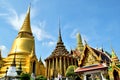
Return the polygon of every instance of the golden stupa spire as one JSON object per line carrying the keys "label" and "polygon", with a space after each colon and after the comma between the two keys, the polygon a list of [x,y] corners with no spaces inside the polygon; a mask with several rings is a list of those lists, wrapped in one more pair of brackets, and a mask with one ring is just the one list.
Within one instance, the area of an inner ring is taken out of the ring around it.
{"label": "golden stupa spire", "polygon": [[16,54],[14,54],[13,62],[12,62],[11,66],[16,66],[16,59],[15,61]]}
{"label": "golden stupa spire", "polygon": [[77,33],[77,49],[81,51],[83,50],[83,46],[82,39],[80,33]]}
{"label": "golden stupa spire", "polygon": [[113,62],[118,62],[119,60],[115,52],[114,51],[113,47],[112,49],[112,54],[111,52],[112,56],[113,57],[111,57]]}
{"label": "golden stupa spire", "polygon": [[26,33],[32,34],[30,22],[30,7],[29,5],[27,13],[22,26],[19,32],[19,33],[24,32],[28,32]]}

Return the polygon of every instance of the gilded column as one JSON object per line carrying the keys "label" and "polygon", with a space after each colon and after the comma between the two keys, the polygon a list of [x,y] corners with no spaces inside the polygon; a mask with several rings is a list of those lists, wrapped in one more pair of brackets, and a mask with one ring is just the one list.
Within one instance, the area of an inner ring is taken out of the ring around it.
{"label": "gilded column", "polygon": [[60,74],[62,74],[62,57],[60,57]]}
{"label": "gilded column", "polygon": [[67,58],[68,63],[68,67],[70,65],[69,62],[69,58]]}
{"label": "gilded column", "polygon": [[55,65],[54,61],[54,57],[53,59],[53,64],[52,68],[53,72],[52,74],[54,77],[54,68],[55,70],[54,63]]}
{"label": "gilded column", "polygon": [[48,75],[48,61],[46,59],[46,78]]}
{"label": "gilded column", "polygon": [[50,77],[51,70],[50,67],[50,59],[49,62],[49,71],[48,69],[49,73],[48,71],[49,75],[49,79]]}
{"label": "gilded column", "polygon": [[53,68],[54,70],[55,68],[55,63],[54,62],[55,62],[53,57]]}
{"label": "gilded column", "polygon": [[56,56],[56,70],[58,74],[58,58]]}
{"label": "gilded column", "polygon": [[66,69],[66,65],[65,58],[67,57],[64,57],[64,77],[65,75]]}

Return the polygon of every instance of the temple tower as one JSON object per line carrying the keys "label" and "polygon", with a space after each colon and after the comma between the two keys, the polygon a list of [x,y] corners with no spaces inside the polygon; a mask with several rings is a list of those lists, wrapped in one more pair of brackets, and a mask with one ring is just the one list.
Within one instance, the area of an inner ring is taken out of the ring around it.
{"label": "temple tower", "polygon": [[63,41],[62,42],[61,30],[59,26],[59,31],[58,40],[56,46],[56,47],[50,56],[45,59],[46,65],[46,74],[47,78],[51,79],[53,77],[60,77],[64,76],[65,78],[65,73],[68,67],[68,66],[73,65],[77,65],[77,60],[74,58],[73,58],[72,54],[69,54],[69,53],[65,47]]}
{"label": "temple tower", "polygon": [[110,80],[120,80],[120,63],[118,58],[114,50],[112,49],[111,55],[113,56],[111,56],[112,62],[109,67],[108,70]]}
{"label": "temple tower", "polygon": [[0,77],[3,77],[5,75],[6,69],[6,68],[11,66],[12,62],[13,58],[14,60],[14,55],[16,55],[16,68],[20,67],[19,66],[20,61],[21,61],[21,65],[23,73],[27,73],[26,72],[31,74],[32,73],[36,74],[37,75],[38,75],[37,68],[38,70],[39,66],[37,58],[35,52],[35,42],[33,34],[31,29],[30,20],[30,7],[29,7],[25,18],[22,26],[19,32],[12,45],[12,47],[8,55],[4,60],[4,64],[0,70]]}
{"label": "temple tower", "polygon": [[84,47],[82,41],[82,39],[80,33],[77,33],[77,48],[76,49],[82,52]]}

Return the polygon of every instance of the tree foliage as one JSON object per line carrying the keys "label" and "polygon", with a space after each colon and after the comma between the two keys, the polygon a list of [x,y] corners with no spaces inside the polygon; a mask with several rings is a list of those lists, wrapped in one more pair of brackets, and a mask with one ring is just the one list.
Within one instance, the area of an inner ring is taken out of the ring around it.
{"label": "tree foliage", "polygon": [[41,75],[37,76],[38,77],[34,80],[47,80],[47,78],[42,75]]}
{"label": "tree foliage", "polygon": [[30,74],[26,73],[24,73],[21,75],[21,79],[19,80],[30,80]]}
{"label": "tree foliage", "polygon": [[66,77],[71,78],[73,80],[75,80],[79,75],[73,71],[78,67],[73,65],[72,65],[68,67],[66,73],[65,72]]}

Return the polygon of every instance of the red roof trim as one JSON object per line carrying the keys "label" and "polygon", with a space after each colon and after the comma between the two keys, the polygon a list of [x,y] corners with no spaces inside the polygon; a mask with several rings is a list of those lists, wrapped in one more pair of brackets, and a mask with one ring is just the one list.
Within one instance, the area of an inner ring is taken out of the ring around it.
{"label": "red roof trim", "polygon": [[78,67],[74,72],[78,73],[79,72],[93,71],[93,70],[106,69],[108,67],[106,66],[105,66],[101,64],[99,65],[93,66],[85,68],[84,66],[84,68],[82,67],[83,68]]}

